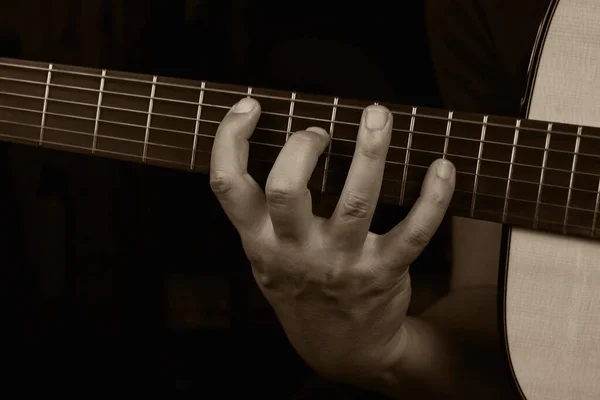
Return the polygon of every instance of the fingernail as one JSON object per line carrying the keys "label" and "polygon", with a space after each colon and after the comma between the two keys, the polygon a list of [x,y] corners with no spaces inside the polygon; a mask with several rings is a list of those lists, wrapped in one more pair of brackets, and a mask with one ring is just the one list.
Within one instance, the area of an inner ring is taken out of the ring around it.
{"label": "fingernail", "polygon": [[318,127],[313,126],[306,129],[306,131],[314,132],[315,133],[329,137],[329,133],[325,129]]}
{"label": "fingernail", "polygon": [[377,107],[373,107],[368,109],[366,115],[365,121],[367,129],[376,130],[383,129],[388,119],[388,112],[385,111]]}
{"label": "fingernail", "polygon": [[454,167],[452,163],[446,160],[442,160],[438,163],[436,171],[439,178],[446,180],[450,178],[453,173],[454,169]]}
{"label": "fingernail", "polygon": [[241,114],[243,113],[247,113],[253,110],[255,103],[252,99],[248,98],[242,98],[238,103],[233,106],[232,111],[235,113]]}

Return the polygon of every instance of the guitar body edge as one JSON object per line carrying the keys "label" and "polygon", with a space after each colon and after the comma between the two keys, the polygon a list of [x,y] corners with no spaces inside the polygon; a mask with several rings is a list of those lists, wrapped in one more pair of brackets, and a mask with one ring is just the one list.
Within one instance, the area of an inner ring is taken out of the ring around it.
{"label": "guitar body edge", "polygon": [[[505,226],[503,232],[498,296],[501,334],[510,370],[519,393],[525,400],[583,400],[600,398],[600,241],[577,238]],[[526,118],[600,127],[600,70],[597,65],[600,60],[600,4],[594,0],[554,0],[540,29],[530,66],[528,89],[523,104]]]}

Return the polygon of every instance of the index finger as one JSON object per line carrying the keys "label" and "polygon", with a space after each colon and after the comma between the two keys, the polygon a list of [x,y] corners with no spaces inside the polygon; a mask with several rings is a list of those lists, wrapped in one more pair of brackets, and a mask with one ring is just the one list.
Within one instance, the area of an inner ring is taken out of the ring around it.
{"label": "index finger", "polygon": [[247,169],[249,150],[249,139],[253,132],[260,116],[261,110],[259,103],[255,100],[250,98],[244,98],[234,105],[223,119],[218,128],[215,137],[211,155],[210,170],[210,186],[230,220],[238,230],[253,224],[257,219],[266,216],[266,204],[262,190],[253,178],[248,174]]}

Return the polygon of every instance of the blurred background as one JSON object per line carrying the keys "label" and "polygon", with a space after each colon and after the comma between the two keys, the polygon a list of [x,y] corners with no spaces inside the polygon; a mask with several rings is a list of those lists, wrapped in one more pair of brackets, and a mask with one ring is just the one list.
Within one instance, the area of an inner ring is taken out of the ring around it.
{"label": "blurred background", "polygon": [[[182,392],[223,397],[242,391],[244,395],[285,398],[313,381],[311,372],[291,348],[269,307],[255,285],[237,235],[210,192],[207,176],[8,144],[0,143],[2,274],[2,291],[6,310],[2,313],[3,357],[11,381],[48,391],[122,389],[142,392],[176,390]],[[308,92],[432,107],[442,106],[427,45],[423,0],[403,1],[388,9],[376,2],[288,2],[201,0],[3,0],[0,9],[0,56]],[[411,313],[417,313],[446,291],[447,266],[428,263],[432,255],[445,251],[438,239],[412,268],[416,288]],[[406,210],[382,208],[375,217],[374,230],[385,231],[401,219]],[[422,281],[439,284],[418,289]]]}

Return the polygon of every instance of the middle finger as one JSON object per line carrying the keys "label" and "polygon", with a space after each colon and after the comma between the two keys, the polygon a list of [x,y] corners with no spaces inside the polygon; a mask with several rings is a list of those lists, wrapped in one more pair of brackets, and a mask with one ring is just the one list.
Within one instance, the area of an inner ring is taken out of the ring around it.
{"label": "middle finger", "polygon": [[329,230],[333,240],[339,246],[346,248],[362,247],[370,226],[381,188],[386,159],[390,141],[393,122],[393,117],[387,108],[379,105],[366,107],[361,119],[354,156],[339,202],[329,222]]}
{"label": "middle finger", "polygon": [[306,238],[313,220],[311,197],[307,185],[320,156],[329,142],[329,134],[321,128],[312,127],[293,134],[283,147],[269,175],[265,189],[269,212],[275,233],[281,238],[296,240],[302,240]]}

